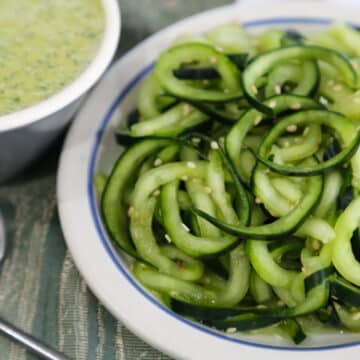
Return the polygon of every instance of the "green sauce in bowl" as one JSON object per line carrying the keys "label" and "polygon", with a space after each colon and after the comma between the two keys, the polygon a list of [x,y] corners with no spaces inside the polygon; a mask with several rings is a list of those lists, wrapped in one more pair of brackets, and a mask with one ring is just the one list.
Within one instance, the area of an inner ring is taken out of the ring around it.
{"label": "green sauce in bowl", "polygon": [[0,115],[17,111],[44,100],[59,91],[74,80],[85,70],[97,53],[103,36],[105,24],[105,14],[100,0],[0,0]]}

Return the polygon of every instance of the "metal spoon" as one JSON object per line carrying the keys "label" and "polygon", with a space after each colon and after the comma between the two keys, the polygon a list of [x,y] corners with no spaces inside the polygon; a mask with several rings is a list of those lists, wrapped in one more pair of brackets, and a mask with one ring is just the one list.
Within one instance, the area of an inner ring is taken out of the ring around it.
{"label": "metal spoon", "polygon": [[[26,333],[5,321],[0,318],[0,333],[21,344],[27,348],[31,352],[38,355],[42,358],[48,360],[71,360],[63,354],[62,354],[50,348],[42,342],[38,340]],[[0,210],[0,267],[6,255],[6,237],[5,226],[2,215]]]}

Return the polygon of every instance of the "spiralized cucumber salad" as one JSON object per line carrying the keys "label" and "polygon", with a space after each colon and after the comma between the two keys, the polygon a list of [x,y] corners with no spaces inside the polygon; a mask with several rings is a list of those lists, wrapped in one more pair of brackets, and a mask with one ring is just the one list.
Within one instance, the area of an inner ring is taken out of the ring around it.
{"label": "spiralized cucumber salad", "polygon": [[98,174],[94,182],[100,196],[103,221],[113,242],[132,259],[131,269],[136,279],[160,301],[175,312],[200,323],[230,333],[263,329],[281,334],[299,345],[308,332],[334,330],[360,332],[360,149],[360,31],[344,24],[334,24],[322,33],[306,36],[296,31],[271,29],[256,36],[235,23],[215,28],[205,35],[184,35],[158,57],[153,71],[142,83],[136,107],[115,136],[119,144],[126,148],[123,152],[119,146],[119,157],[110,175]]}

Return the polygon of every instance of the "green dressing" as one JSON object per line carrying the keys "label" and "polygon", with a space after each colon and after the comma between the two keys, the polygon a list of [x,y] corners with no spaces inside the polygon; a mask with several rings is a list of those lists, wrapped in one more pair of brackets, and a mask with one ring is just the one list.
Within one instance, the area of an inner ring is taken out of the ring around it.
{"label": "green dressing", "polygon": [[0,0],[0,115],[17,111],[46,99],[69,84],[83,72],[97,53],[103,36],[105,19],[101,0]]}

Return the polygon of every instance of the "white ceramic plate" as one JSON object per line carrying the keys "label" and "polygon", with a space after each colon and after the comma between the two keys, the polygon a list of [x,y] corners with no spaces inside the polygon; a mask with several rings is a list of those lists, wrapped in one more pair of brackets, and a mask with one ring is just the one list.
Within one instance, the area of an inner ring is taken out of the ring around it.
{"label": "white ceramic plate", "polygon": [[177,35],[187,32],[204,32],[216,25],[235,20],[240,21],[252,31],[261,31],[270,27],[299,29],[304,32],[318,30],[335,20],[349,21],[355,24],[358,20],[357,10],[345,8],[340,9],[323,3],[310,3],[306,6],[292,2],[277,6],[272,3],[261,7],[241,6],[232,6],[216,9],[184,20],[149,38],[127,54],[110,70],[97,87],[72,126],[61,159],[58,181],[58,199],[61,221],[68,246],[79,269],[93,291],[110,311],[137,335],[173,357],[187,359],[259,359],[264,356],[271,360],[313,358],[331,360],[342,356],[350,360],[360,353],[360,335],[331,333],[311,337],[299,347],[294,347],[282,339],[274,337],[258,336],[230,335],[208,329],[177,316],[159,304],[138,284],[128,272],[126,258],[115,250],[104,230],[99,213],[98,203],[92,184],[94,174],[98,171],[109,172],[121,149],[115,144],[114,134],[117,126],[135,106],[139,81],[151,70],[152,64],[161,50],[167,47]]}

